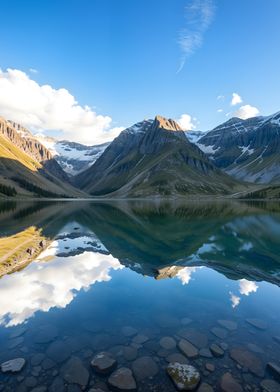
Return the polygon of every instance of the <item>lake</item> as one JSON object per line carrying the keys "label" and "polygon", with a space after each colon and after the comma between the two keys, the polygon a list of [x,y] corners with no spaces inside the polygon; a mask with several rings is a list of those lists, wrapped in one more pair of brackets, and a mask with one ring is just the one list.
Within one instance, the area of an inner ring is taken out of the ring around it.
{"label": "lake", "polygon": [[[190,364],[200,373],[199,391],[280,391],[280,317],[280,204],[267,202],[193,202],[171,201],[91,202],[78,200],[65,202],[4,202],[0,204],[1,261],[5,268],[0,281],[0,363],[19,358],[24,359],[18,372],[0,372],[0,391],[70,392],[98,390],[176,391],[176,386],[165,370],[170,363]],[[24,261],[16,271],[15,265],[18,261]]]}

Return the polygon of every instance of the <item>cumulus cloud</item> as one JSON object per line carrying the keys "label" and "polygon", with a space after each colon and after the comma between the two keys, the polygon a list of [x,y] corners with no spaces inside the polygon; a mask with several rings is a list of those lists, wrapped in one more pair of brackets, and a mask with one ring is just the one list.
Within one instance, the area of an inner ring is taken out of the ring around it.
{"label": "cumulus cloud", "polygon": [[184,66],[187,58],[193,54],[195,50],[199,48],[202,45],[204,33],[205,33],[212,22],[214,17],[215,9],[214,0],[192,0],[185,8],[185,15],[186,25],[184,29],[180,32],[179,43],[181,49],[182,55],[181,63],[178,72],[180,72]]}
{"label": "cumulus cloud", "polygon": [[241,298],[235,295],[231,292],[230,293],[230,298],[232,305],[233,308],[237,307],[239,305]]}
{"label": "cumulus cloud", "polygon": [[259,112],[258,108],[255,107],[248,104],[247,105],[241,106],[238,110],[234,112],[234,116],[239,118],[242,119],[246,119],[257,116],[260,112]]}
{"label": "cumulus cloud", "polygon": [[195,119],[193,118],[188,114],[182,114],[179,119],[176,120],[182,129],[186,131],[189,130],[194,130],[196,127],[195,123]]}
{"label": "cumulus cloud", "polygon": [[189,284],[190,281],[193,273],[195,273],[197,270],[203,268],[201,267],[186,267],[182,269],[176,274],[177,278],[181,281],[183,285],[185,285]]}
{"label": "cumulus cloud", "polygon": [[123,268],[119,261],[111,256],[97,253],[85,252],[82,254],[67,258],[61,257],[56,258],[50,262],[45,263],[41,261],[34,262],[25,269],[13,275],[7,275],[2,278],[0,283],[0,324],[9,327],[17,325],[22,323],[39,311],[47,312],[54,307],[64,308],[72,302],[78,291],[87,289],[92,285],[98,282],[105,282],[111,280],[110,273],[113,270],[117,270]]}
{"label": "cumulus cloud", "polygon": [[5,71],[0,70],[0,113],[2,116],[20,123],[32,130],[47,131],[51,130],[60,131],[62,139],[68,139],[87,144],[95,144],[105,142],[110,140],[118,134],[122,128],[111,128],[112,119],[108,116],[98,114],[88,106],[81,106],[74,97],[67,89],[63,88],[56,89],[49,85],[40,85],[29,77],[25,72],[15,69],[8,69]]}
{"label": "cumulus cloud", "polygon": [[233,93],[232,96],[231,102],[231,106],[234,106],[239,104],[242,103],[242,99],[240,95],[236,93]]}
{"label": "cumulus cloud", "polygon": [[252,281],[249,281],[245,279],[241,279],[239,282],[239,290],[240,294],[248,296],[248,295],[257,291],[258,287],[256,283]]}

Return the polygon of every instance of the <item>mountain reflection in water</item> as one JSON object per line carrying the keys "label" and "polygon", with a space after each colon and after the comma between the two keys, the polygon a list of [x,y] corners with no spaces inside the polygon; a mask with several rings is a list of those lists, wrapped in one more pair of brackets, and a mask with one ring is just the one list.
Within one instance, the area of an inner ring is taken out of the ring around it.
{"label": "mountain reflection in water", "polygon": [[[194,327],[208,334],[217,319],[234,318],[242,324],[248,312],[273,324],[273,328],[263,342],[273,349],[273,355],[280,359],[280,355],[266,339],[272,339],[280,325],[279,307],[280,265],[280,205],[271,203],[221,202],[212,203],[154,202],[143,201],[117,202],[62,201],[58,202],[25,202],[0,205],[0,240],[4,246],[0,258],[4,267],[0,281],[0,341],[5,338],[5,333],[26,324],[30,335],[25,345],[33,355],[40,349],[31,339],[42,323],[56,325],[60,328],[59,339],[74,335],[76,339],[83,335],[83,327],[97,323],[111,327],[115,331],[130,323],[140,329],[149,322],[153,331],[157,331],[163,313],[169,320],[168,328],[173,328],[172,319],[191,317]],[[0,361],[22,355],[20,344],[11,351],[4,346]],[[231,343],[240,343],[249,339],[247,334],[241,329]],[[174,390],[167,380],[163,381],[165,391]],[[100,349],[108,349],[109,340],[102,345],[99,338]],[[24,263],[18,269],[16,264],[22,257],[22,251]],[[143,380],[139,390],[149,390]],[[212,376],[212,386],[217,380],[219,373]],[[258,386],[259,382],[252,378],[252,385]],[[36,251],[32,252],[32,240],[36,246]],[[7,378],[9,385],[13,386],[13,379]],[[169,334],[179,334],[170,329]],[[50,373],[48,383],[52,382]],[[11,267],[11,273],[5,273]],[[263,353],[263,365],[266,359]]]}

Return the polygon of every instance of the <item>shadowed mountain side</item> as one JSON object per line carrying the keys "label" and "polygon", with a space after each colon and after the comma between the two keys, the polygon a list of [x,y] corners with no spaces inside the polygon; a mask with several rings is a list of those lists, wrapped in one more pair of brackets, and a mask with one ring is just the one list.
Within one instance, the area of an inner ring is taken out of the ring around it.
{"label": "shadowed mountain side", "polygon": [[119,197],[175,196],[200,195],[222,195],[229,194],[245,189],[245,186],[219,170],[198,147],[189,141],[184,133],[175,121],[166,119],[157,115],[154,121],[143,121],[123,131],[106,149],[97,161],[88,169],[76,177],[76,184],[89,193],[96,196]]}
{"label": "shadowed mountain side", "polygon": [[[0,157],[0,183],[5,186],[15,188],[17,196],[36,197],[80,197],[85,196],[85,193],[75,188],[70,184],[61,180],[48,172],[44,168],[39,165],[34,165],[34,167],[29,167],[18,160],[4,157]],[[0,192],[0,196],[5,197],[5,194]],[[49,162],[50,166],[53,163]]]}

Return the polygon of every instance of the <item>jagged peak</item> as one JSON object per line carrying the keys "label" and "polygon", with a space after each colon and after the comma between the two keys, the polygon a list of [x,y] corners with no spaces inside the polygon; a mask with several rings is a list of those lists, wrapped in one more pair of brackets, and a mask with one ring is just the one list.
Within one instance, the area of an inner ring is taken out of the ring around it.
{"label": "jagged peak", "polygon": [[175,131],[182,131],[182,129],[177,122],[172,119],[168,119],[160,115],[156,115],[154,122],[160,128],[162,128],[166,130]]}

